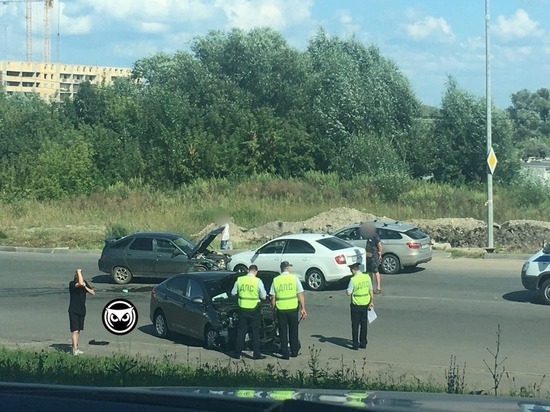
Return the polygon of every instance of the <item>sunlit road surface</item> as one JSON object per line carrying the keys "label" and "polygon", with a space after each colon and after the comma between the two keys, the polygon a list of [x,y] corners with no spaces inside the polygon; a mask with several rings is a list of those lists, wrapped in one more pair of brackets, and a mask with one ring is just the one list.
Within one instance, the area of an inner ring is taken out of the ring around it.
{"label": "sunlit road surface", "polygon": [[[323,292],[305,292],[309,318],[300,324],[301,356],[289,361],[279,361],[274,355],[253,363],[259,367],[279,362],[283,368],[307,370],[311,347],[319,351],[320,367],[340,368],[342,362],[350,368],[354,361],[360,371],[366,358],[366,370],[369,376],[386,375],[398,380],[403,374],[444,384],[451,355],[455,356],[459,365],[466,363],[466,383],[470,389],[490,389],[492,381],[483,361],[495,362],[486,349],[496,350],[496,326],[501,325],[501,357],[509,377],[505,376],[500,386],[503,392],[539,384],[544,374],[550,375],[549,338],[550,307],[540,304],[536,296],[522,288],[519,274],[523,261],[513,260],[452,259],[439,255],[431,262],[406,273],[395,275],[383,275],[383,294],[375,296],[375,308],[379,318],[369,327],[369,348],[356,352],[348,348],[350,336],[349,301],[342,284]],[[93,281],[97,296],[88,296],[86,324],[81,339],[81,348],[87,355],[121,353],[140,354],[150,356],[175,355],[180,361],[201,362],[230,361],[226,354],[202,349],[200,343],[183,337],[167,340],[156,338],[149,318],[150,280],[123,286],[112,284],[109,275],[98,273],[96,254],[56,254],[0,252],[0,344],[9,347],[22,347],[66,349],[70,341],[68,322],[68,284],[76,267],[82,267],[86,278]],[[139,310],[138,327],[129,335],[118,337],[106,331],[101,321],[101,312],[105,304],[117,296],[131,300]],[[90,339],[109,341],[107,346],[88,345]],[[543,382],[543,394],[550,390],[549,378]]]}

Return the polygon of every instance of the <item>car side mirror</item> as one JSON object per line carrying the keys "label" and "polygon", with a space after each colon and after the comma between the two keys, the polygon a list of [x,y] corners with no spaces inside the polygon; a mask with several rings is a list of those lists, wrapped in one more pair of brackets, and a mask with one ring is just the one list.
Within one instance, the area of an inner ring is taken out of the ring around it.
{"label": "car side mirror", "polygon": [[202,298],[198,297],[196,297],[192,299],[192,302],[196,304],[202,304],[204,303]]}
{"label": "car side mirror", "polygon": [[543,253],[546,254],[550,254],[550,243],[545,243],[543,249]]}

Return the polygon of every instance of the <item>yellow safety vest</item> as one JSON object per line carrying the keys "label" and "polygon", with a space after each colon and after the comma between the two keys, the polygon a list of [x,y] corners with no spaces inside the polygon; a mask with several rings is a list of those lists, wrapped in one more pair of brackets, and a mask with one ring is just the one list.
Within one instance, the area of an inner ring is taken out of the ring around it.
{"label": "yellow safety vest", "polygon": [[292,390],[283,390],[279,391],[275,391],[269,392],[269,396],[271,399],[278,400],[288,400],[293,398],[295,392]]}
{"label": "yellow safety vest", "polygon": [[245,275],[240,277],[237,279],[238,297],[238,306],[243,309],[253,309],[257,306],[259,298],[259,294],[258,290],[259,284],[259,279],[254,276]]}
{"label": "yellow safety vest", "polygon": [[274,278],[273,283],[275,293],[276,301],[276,305],[277,309],[282,310],[292,310],[298,308],[298,300],[297,293],[296,276],[291,274],[282,274]]}
{"label": "yellow safety vest", "polygon": [[365,306],[370,303],[370,299],[371,281],[370,276],[359,272],[352,277],[353,283],[352,302],[354,305]]}

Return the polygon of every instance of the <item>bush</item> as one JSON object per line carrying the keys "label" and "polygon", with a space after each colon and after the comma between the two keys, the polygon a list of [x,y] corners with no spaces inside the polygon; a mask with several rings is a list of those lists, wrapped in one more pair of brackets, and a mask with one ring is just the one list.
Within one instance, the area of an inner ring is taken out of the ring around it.
{"label": "bush", "polygon": [[520,207],[535,207],[540,206],[550,199],[550,186],[544,183],[541,179],[528,175],[524,174],[510,187],[510,194],[515,201],[516,204]]}

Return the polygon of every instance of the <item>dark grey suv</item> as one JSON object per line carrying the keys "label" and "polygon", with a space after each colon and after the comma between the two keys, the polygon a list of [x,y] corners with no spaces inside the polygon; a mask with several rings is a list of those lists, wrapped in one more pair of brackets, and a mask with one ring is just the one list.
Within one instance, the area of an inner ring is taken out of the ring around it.
{"label": "dark grey suv", "polygon": [[157,232],[142,232],[119,238],[106,240],[98,265],[100,271],[111,274],[115,282],[119,284],[127,284],[136,276],[167,278],[175,274],[193,271],[218,270],[225,269],[227,261],[226,256],[207,249],[213,241],[223,230],[223,226],[210,231],[200,242],[196,243],[178,234]]}
{"label": "dark grey suv", "polygon": [[[432,258],[432,246],[430,237],[416,226],[407,223],[403,223],[396,221],[374,221],[377,233],[381,239],[382,247],[382,259],[380,265],[381,272],[391,274],[399,273],[404,267],[413,267],[419,264],[429,262]],[[356,246],[365,247],[366,243],[359,228],[362,224],[354,224],[342,228],[336,231],[333,235],[347,241]]]}

